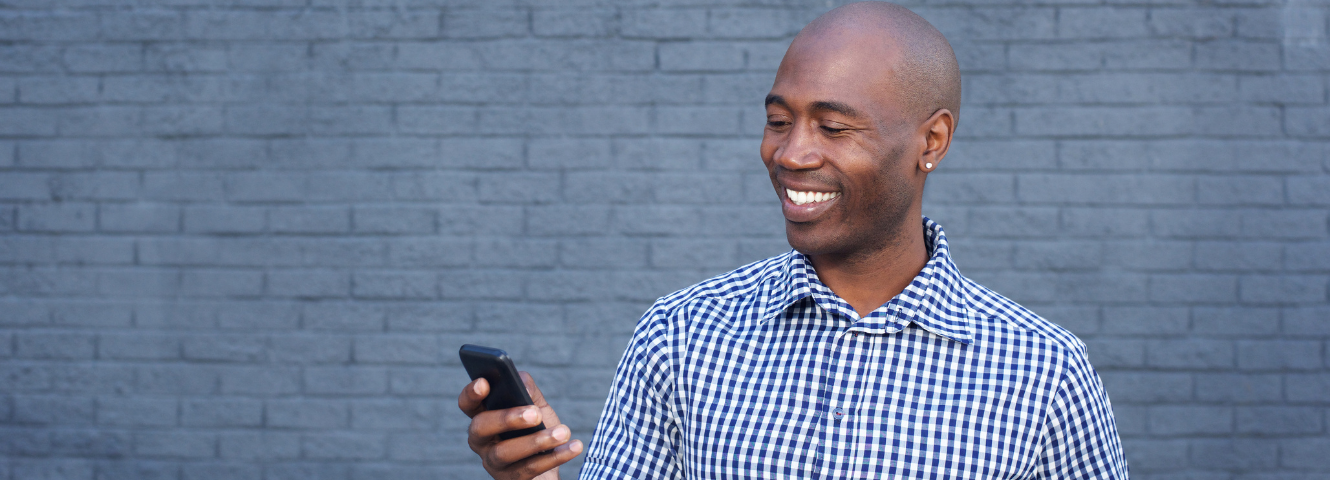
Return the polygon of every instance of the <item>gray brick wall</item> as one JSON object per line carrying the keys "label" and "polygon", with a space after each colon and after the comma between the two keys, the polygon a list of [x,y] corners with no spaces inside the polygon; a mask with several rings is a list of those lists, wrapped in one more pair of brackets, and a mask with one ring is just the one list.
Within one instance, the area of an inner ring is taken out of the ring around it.
{"label": "gray brick wall", "polygon": [[[622,348],[639,314],[659,295],[789,247],[756,151],[764,117],[760,105],[786,44],[802,25],[837,1],[744,1],[208,0],[0,0],[0,480],[478,478],[483,474],[463,441],[466,418],[455,410],[455,393],[466,380],[454,352],[465,341],[504,347],[535,375],[576,436],[589,439]],[[939,27],[955,45],[965,77],[963,118],[951,155],[929,182],[924,211],[947,227],[962,271],[1082,336],[1110,394],[1136,478],[1309,479],[1330,476],[1330,102],[1330,29],[1324,0],[1108,1],[943,0],[908,4]]]}

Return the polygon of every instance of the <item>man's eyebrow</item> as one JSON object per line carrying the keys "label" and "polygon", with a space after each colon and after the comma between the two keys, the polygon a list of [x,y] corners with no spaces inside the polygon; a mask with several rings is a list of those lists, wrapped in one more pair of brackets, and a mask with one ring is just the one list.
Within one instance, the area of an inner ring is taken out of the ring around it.
{"label": "man's eyebrow", "polygon": [[812,104],[812,111],[829,111],[841,114],[849,117],[858,118],[863,118],[863,115],[857,110],[844,103],[832,101],[817,101]]}
{"label": "man's eyebrow", "polygon": [[[864,114],[844,103],[833,101],[818,101],[813,103],[811,107],[813,111],[829,111],[856,118],[864,118]],[[787,108],[790,108],[785,99],[778,95],[770,94],[766,96],[765,105],[769,106],[774,104]]]}

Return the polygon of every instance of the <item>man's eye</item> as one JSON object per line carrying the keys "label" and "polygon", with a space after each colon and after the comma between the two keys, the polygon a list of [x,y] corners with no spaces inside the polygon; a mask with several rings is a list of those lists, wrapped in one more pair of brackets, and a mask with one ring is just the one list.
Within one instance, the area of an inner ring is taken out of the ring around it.
{"label": "man's eye", "polygon": [[767,125],[770,127],[781,127],[786,126],[790,124],[790,122],[781,120],[768,120]]}
{"label": "man's eye", "polygon": [[820,127],[825,131],[829,133],[834,134],[840,133],[850,129],[844,128],[835,128],[827,126]]}

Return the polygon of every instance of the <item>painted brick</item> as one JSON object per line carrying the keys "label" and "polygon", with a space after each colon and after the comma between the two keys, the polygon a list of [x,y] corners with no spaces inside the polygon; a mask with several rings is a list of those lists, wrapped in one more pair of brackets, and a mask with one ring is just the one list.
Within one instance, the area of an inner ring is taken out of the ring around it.
{"label": "painted brick", "polygon": [[660,46],[659,54],[660,68],[665,71],[697,71],[718,72],[742,70],[744,66],[744,51],[741,46],[722,43],[667,43]]}
{"label": "painted brick", "polygon": [[12,397],[12,421],[17,424],[58,426],[63,425],[70,426],[92,424],[94,419],[94,403],[93,398],[85,397],[68,397],[36,396],[21,395]]}
{"label": "painted brick", "polygon": [[1191,464],[1211,468],[1242,469],[1262,470],[1274,468],[1278,461],[1277,451],[1279,446],[1274,442],[1252,439],[1204,439],[1194,441],[1190,456]]}
{"label": "painted brick", "polygon": [[1064,8],[1059,13],[1057,24],[1058,36],[1062,38],[1126,38],[1146,36],[1147,30],[1147,10],[1139,8],[1108,7],[1106,8]]}
{"label": "painted brick", "polygon": [[[1060,231],[1072,236],[1099,238],[1107,237],[1130,238],[1144,237],[1150,230],[1149,212],[1141,209],[1093,207],[1072,208],[1062,208],[1059,215]],[[1123,242],[1114,242],[1106,247],[1106,260],[1113,258],[1113,251],[1132,248],[1132,244]],[[1165,267],[1172,262],[1150,263],[1155,267]],[[1186,262],[1186,255],[1181,260]],[[1134,258],[1140,259],[1145,258],[1138,256]]]}
{"label": "painted brick", "polygon": [[1219,434],[1232,432],[1234,428],[1234,412],[1232,408],[1224,407],[1212,407],[1190,406],[1185,407],[1171,406],[1161,406],[1152,408],[1149,415],[1151,432],[1164,435],[1191,434]]}
{"label": "painted brick", "polygon": [[261,460],[270,460],[293,459],[299,458],[301,442],[300,436],[296,433],[284,432],[228,432],[219,436],[219,449],[220,457],[224,459]]}
{"label": "painted brick", "polygon": [[604,37],[609,35],[614,31],[615,15],[610,12],[588,12],[584,10],[560,9],[539,9],[532,12],[532,29],[534,34],[538,36],[559,37]]}
{"label": "painted brick", "polygon": [[610,143],[601,139],[553,139],[549,140],[535,140],[529,144],[529,165],[537,169],[578,168],[602,168],[610,165]]}
{"label": "painted brick", "polygon": [[1330,322],[1324,321],[1330,317],[1330,307],[1304,306],[1283,309],[1283,332],[1296,336],[1309,336],[1330,335]]}
{"label": "painted brick", "polygon": [[16,478],[52,478],[78,480],[92,480],[95,470],[94,463],[88,460],[78,459],[60,459],[39,459],[16,461],[12,470]]}
{"label": "painted brick", "polygon": [[1133,442],[1123,442],[1124,453],[1131,458],[1133,468],[1137,468],[1147,471],[1171,470],[1186,463],[1188,447],[1184,441],[1164,439],[1144,439]]}
{"label": "painted brick", "polygon": [[97,423],[102,425],[140,427],[163,427],[179,425],[179,413],[178,401],[174,399],[104,397],[97,400]]}
{"label": "painted brick", "polygon": [[1323,367],[1321,342],[1301,340],[1253,340],[1237,342],[1239,369],[1250,370],[1282,371],[1315,370]]}
{"label": "painted brick", "polygon": [[1173,302],[1190,302],[1213,303],[1230,302],[1237,298],[1238,286],[1238,279],[1230,275],[1175,274],[1156,274],[1151,277],[1150,286],[1150,298],[1155,300]]}
{"label": "painted brick", "polygon": [[[104,67],[110,71],[137,70],[137,59],[135,55],[142,51],[142,68],[147,71],[168,72],[219,72],[227,70],[227,50],[216,46],[196,45],[150,44],[144,49],[134,48],[118,54],[124,58],[111,57],[114,63],[109,63]],[[93,63],[100,66],[104,63]]]}
{"label": "painted brick", "polygon": [[172,458],[191,459],[214,458],[217,447],[217,434],[197,431],[146,431],[134,434],[134,453],[152,458]]}
{"label": "painted brick", "polygon": [[384,324],[384,308],[376,305],[356,304],[337,302],[307,304],[303,307],[302,325],[305,329],[314,330],[351,331],[378,331],[382,329]]}
{"label": "painted brick", "polygon": [[256,400],[219,398],[204,400],[187,400],[182,402],[181,411],[181,424],[188,427],[249,427],[261,425],[262,419],[262,403]]}
{"label": "painted brick", "polygon": [[260,475],[260,467],[251,465],[215,464],[202,463],[200,464],[189,464],[181,467],[181,478],[191,480],[207,480],[221,478],[254,478]]}
{"label": "painted brick", "polygon": [[1271,434],[1309,434],[1322,433],[1324,430],[1322,410],[1314,407],[1267,407],[1239,407],[1236,412],[1236,423],[1238,432],[1270,435]]}
{"label": "painted brick", "polygon": [[179,466],[170,462],[119,460],[121,461],[103,462],[98,465],[97,478],[109,480],[168,480],[178,478],[179,472]]}
{"label": "painted brick", "polygon": [[[1028,44],[1020,43],[1009,45],[1007,54],[1008,64],[1013,68],[1021,70],[1050,70],[1059,71],[1082,70],[1091,70],[1099,68],[1103,62],[1101,53],[1095,50],[1096,45],[1092,44],[1077,45],[1073,43],[1064,43],[1055,45],[1035,43]],[[967,66],[962,62],[961,66],[964,70]]]}
{"label": "painted brick", "polygon": [[255,233],[264,231],[266,220],[266,214],[263,208],[255,207],[224,206],[200,206],[186,208],[183,215],[184,231],[198,233],[234,234],[241,233]]}
{"label": "painted brick", "polygon": [[1189,400],[1192,394],[1193,382],[1190,374],[1180,373],[1128,371],[1120,372],[1101,372],[1106,391],[1113,392],[1113,402],[1139,403],[1146,402],[1173,402]]}
{"label": "painted brick", "polygon": [[1197,369],[1218,368],[1232,368],[1235,362],[1234,347],[1231,341],[1213,340],[1153,340],[1147,346],[1147,363],[1153,366],[1165,368],[1193,368]]}
{"label": "painted brick", "polygon": [[1324,454],[1326,448],[1330,448],[1330,442],[1323,438],[1311,438],[1281,442],[1280,466],[1296,469],[1323,471],[1330,467],[1330,460]]}
{"label": "painted brick", "polygon": [[440,354],[439,341],[437,337],[415,334],[413,335],[367,335],[356,338],[353,345],[353,359],[359,364],[438,364]]}
{"label": "painted brick", "polygon": [[1245,308],[1227,306],[1223,307],[1197,307],[1192,309],[1192,328],[1194,332],[1204,335],[1232,335],[1242,337],[1274,334],[1278,332],[1280,323],[1278,310],[1274,308]]}
{"label": "painted brick", "polygon": [[177,207],[146,204],[133,204],[131,205],[103,205],[98,212],[98,224],[101,231],[118,232],[141,232],[164,233],[181,231],[181,213]]}
{"label": "painted brick", "polygon": [[21,206],[17,210],[17,226],[19,230],[27,232],[86,232],[94,229],[96,219],[95,206],[90,204],[66,203]]}
{"label": "painted brick", "polygon": [[267,425],[280,428],[309,429],[324,429],[345,428],[349,423],[349,409],[346,401],[338,400],[308,399],[291,400],[287,399],[276,399],[267,401],[265,407],[265,413]]}
{"label": "painted brick", "polygon": [[434,298],[438,295],[438,283],[434,273],[424,272],[401,272],[378,271],[374,272],[357,272],[352,279],[352,295],[359,298],[425,299]]}
{"label": "painted brick", "polygon": [[371,434],[329,433],[331,434],[305,435],[302,439],[302,457],[313,459],[352,459],[361,460],[380,459],[386,456],[386,439],[383,435]]}
{"label": "painted brick", "polygon": [[321,172],[310,175],[305,201],[328,202],[366,202],[385,201],[393,199],[392,176],[386,173],[368,172]]}
{"label": "painted brick", "polygon": [[1149,335],[1178,334],[1186,332],[1188,328],[1188,313],[1185,308],[1175,307],[1105,307],[1104,312],[1104,331],[1120,334],[1145,334]]}
{"label": "painted brick", "polygon": [[1241,299],[1246,302],[1257,303],[1309,303],[1326,301],[1326,278],[1322,275],[1280,275],[1276,276],[1266,275],[1250,275],[1242,278],[1240,283]]}
{"label": "painted brick", "polygon": [[497,38],[521,36],[529,32],[530,14],[522,10],[513,11],[493,10],[458,10],[444,15],[443,22],[443,33],[449,37],[460,38]]}
{"label": "painted brick", "polygon": [[1293,374],[1285,375],[1285,395],[1290,402],[1316,402],[1330,394],[1330,374],[1319,373],[1317,374]]}
{"label": "painted brick", "polygon": [[1198,269],[1209,271],[1249,271],[1277,270],[1282,263],[1281,259],[1283,251],[1279,244],[1271,242],[1198,242],[1195,251],[1195,264]]}
{"label": "painted brick", "polygon": [[632,9],[623,17],[621,31],[626,37],[665,38],[688,38],[706,34],[708,14],[706,10],[698,9]]}
{"label": "painted brick", "polygon": [[14,355],[19,358],[42,359],[63,359],[67,360],[90,359],[94,357],[95,347],[95,335],[85,333],[45,332],[19,332],[15,338],[15,347]]}
{"label": "painted brick", "polygon": [[1152,9],[1148,21],[1152,33],[1159,36],[1209,39],[1231,36],[1236,28],[1236,23],[1232,12],[1218,9],[1174,8]]}
{"label": "painted brick", "polygon": [[1259,42],[1232,40],[1225,39],[1198,43],[1196,47],[1196,66],[1201,69],[1255,71],[1266,71],[1275,70],[1280,67],[1280,51],[1278,44]]}
{"label": "painted brick", "polygon": [[1282,397],[1281,380],[1279,375],[1269,374],[1250,374],[1214,373],[1212,374],[1197,374],[1195,379],[1196,399],[1204,402],[1231,403],[1245,404],[1250,403],[1267,403],[1280,401]]}
{"label": "painted brick", "polygon": [[275,336],[270,339],[271,349],[269,356],[274,362],[301,364],[332,364],[348,362],[350,358],[350,340],[342,337],[321,335],[323,336]]}
{"label": "painted brick", "polygon": [[135,374],[135,388],[138,393],[150,394],[183,395],[181,394],[202,395],[214,394],[217,390],[218,382],[218,374],[213,370],[196,366],[179,364],[161,364],[159,365],[149,365],[137,368]]}
{"label": "painted brick", "polygon": [[306,393],[318,395],[369,395],[382,394],[386,389],[386,383],[387,374],[384,369],[372,367],[311,367],[304,370],[304,384]]}
{"label": "painted brick", "polygon": [[340,464],[334,465],[323,463],[293,463],[285,462],[264,466],[264,477],[275,480],[290,480],[313,479],[346,480],[350,478],[349,466]]}

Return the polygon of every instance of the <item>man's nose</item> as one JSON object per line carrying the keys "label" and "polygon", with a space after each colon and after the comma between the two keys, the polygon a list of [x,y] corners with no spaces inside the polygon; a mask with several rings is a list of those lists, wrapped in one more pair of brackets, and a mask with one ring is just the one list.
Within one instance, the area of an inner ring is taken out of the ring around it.
{"label": "man's nose", "polygon": [[816,130],[817,126],[807,125],[794,125],[785,140],[785,144],[779,149],[776,161],[780,167],[790,170],[807,170],[819,168],[825,160],[824,152]]}

